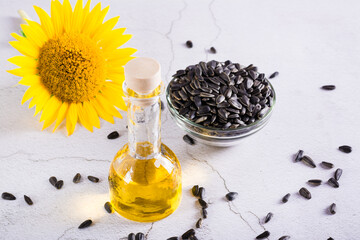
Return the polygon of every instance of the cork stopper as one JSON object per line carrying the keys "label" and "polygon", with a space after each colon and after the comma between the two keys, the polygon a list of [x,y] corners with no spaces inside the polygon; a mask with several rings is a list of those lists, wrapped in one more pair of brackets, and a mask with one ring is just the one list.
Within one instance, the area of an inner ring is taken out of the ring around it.
{"label": "cork stopper", "polygon": [[146,94],[150,93],[156,89],[160,85],[161,81],[161,68],[159,63],[155,59],[144,57],[139,57],[129,61],[124,67],[125,71],[125,80],[127,87],[138,93],[142,94]]}

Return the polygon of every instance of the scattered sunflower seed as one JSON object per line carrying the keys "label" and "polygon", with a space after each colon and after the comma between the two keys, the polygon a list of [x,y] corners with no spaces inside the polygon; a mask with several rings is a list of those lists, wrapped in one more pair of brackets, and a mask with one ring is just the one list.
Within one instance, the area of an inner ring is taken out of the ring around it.
{"label": "scattered sunflower seed", "polygon": [[332,163],[323,161],[321,164],[323,164],[321,165],[327,168],[329,168],[329,169],[334,167],[334,163],[333,165]]}
{"label": "scattered sunflower seed", "polygon": [[329,208],[329,212],[333,215],[336,214],[336,204],[334,203],[332,203]]}
{"label": "scattered sunflower seed", "polygon": [[2,194],[2,198],[5,200],[16,200],[16,197],[12,194],[7,192],[3,192]]}
{"label": "scattered sunflower seed", "polygon": [[193,229],[189,229],[189,230],[185,232],[182,236],[182,239],[187,239],[191,236],[195,235],[195,230]]}
{"label": "scattered sunflower seed", "polygon": [[57,189],[61,189],[64,183],[63,180],[60,180],[56,182],[55,186]]}
{"label": "scattered sunflower seed", "polygon": [[88,176],[88,180],[92,181],[90,182],[98,183],[99,182],[99,178],[92,176]]}
{"label": "scattered sunflower seed", "polygon": [[323,90],[334,90],[336,88],[335,85],[325,85],[321,87]]}
{"label": "scattered sunflower seed", "polygon": [[303,189],[302,187],[299,191],[299,194],[303,197],[309,200],[310,198],[311,200],[311,194],[307,189],[303,187]]}
{"label": "scattered sunflower seed", "polygon": [[330,237],[326,240],[335,240],[331,237]]}
{"label": "scattered sunflower seed", "polygon": [[339,184],[337,180],[335,178],[331,178],[328,180],[328,184],[333,187],[335,188],[339,188]]}
{"label": "scattered sunflower seed", "polygon": [[171,237],[166,240],[178,240],[178,237]]}
{"label": "scattered sunflower seed", "polygon": [[201,187],[199,189],[199,195],[200,199],[204,199],[205,197],[205,188]]}
{"label": "scattered sunflower seed", "polygon": [[112,206],[110,202],[106,202],[104,205],[105,210],[109,213],[112,213],[113,211],[113,210]]}
{"label": "scattered sunflower seed", "polygon": [[343,172],[343,170],[339,168],[335,171],[334,176],[334,178],[338,181],[340,178]]}
{"label": "scattered sunflower seed", "polygon": [[289,240],[290,238],[290,236],[283,236],[278,239],[280,240]]}
{"label": "scattered sunflower seed", "polygon": [[33,202],[30,197],[29,197],[25,195],[24,194],[24,199],[27,204],[29,205],[33,205]]}
{"label": "scattered sunflower seed", "polygon": [[316,168],[316,164],[314,162],[310,157],[305,155],[305,157],[304,155],[301,159],[302,162],[309,166],[313,168]]}
{"label": "scattered sunflower seed", "polygon": [[117,131],[114,131],[110,133],[107,137],[109,139],[115,139],[121,136],[119,134]]}
{"label": "scattered sunflower seed", "polygon": [[339,149],[341,151],[345,153],[351,153],[352,151],[352,147],[347,145],[342,145],[344,146],[340,146]]}
{"label": "scattered sunflower seed", "polygon": [[269,79],[276,78],[274,77],[278,76],[279,73],[277,71],[275,72],[269,76]]}
{"label": "scattered sunflower seed", "polygon": [[238,195],[238,193],[236,192],[230,192],[225,195],[225,196],[228,201],[233,201]]}
{"label": "scattered sunflower seed", "polygon": [[310,179],[312,180],[308,180],[308,183],[314,186],[318,186],[321,185],[322,181],[323,180],[315,179]]}
{"label": "scattered sunflower seed", "polygon": [[202,208],[201,212],[203,219],[206,219],[208,214],[206,209]]}
{"label": "scattered sunflower seed", "polygon": [[202,208],[208,208],[208,203],[204,201],[204,200],[200,198],[199,200],[198,198],[198,201]]}
{"label": "scattered sunflower seed", "polygon": [[73,181],[75,183],[79,183],[81,179],[81,175],[82,174],[78,173],[74,176]]}
{"label": "scattered sunflower seed", "polygon": [[202,226],[202,220],[203,222],[202,217],[201,219],[200,217],[196,223],[196,228],[201,228]]}
{"label": "scattered sunflower seed", "polygon": [[196,197],[200,196],[199,195],[199,186],[198,185],[194,185],[192,188],[192,194]]}
{"label": "scattered sunflower seed", "polygon": [[188,48],[192,48],[193,46],[193,45],[192,41],[188,40],[187,42],[186,40],[186,45]]}
{"label": "scattered sunflower seed", "polygon": [[188,135],[184,135],[183,138],[184,141],[190,145],[194,145],[195,144],[195,140]]}
{"label": "scattered sunflower seed", "polygon": [[194,235],[192,236],[190,236],[189,240],[198,240],[198,238]]}
{"label": "scattered sunflower seed", "polygon": [[135,240],[135,234],[134,233],[130,233],[128,236],[127,240]]}
{"label": "scattered sunflower seed", "polygon": [[273,217],[273,213],[269,212],[266,216],[264,220],[264,223],[268,223],[272,218]]}
{"label": "scattered sunflower seed", "polygon": [[78,228],[81,229],[89,227],[92,223],[92,220],[89,219],[80,224]]}
{"label": "scattered sunflower seed", "polygon": [[217,50],[213,47],[211,47],[210,50],[211,53],[216,54]]}
{"label": "scattered sunflower seed", "polygon": [[290,193],[286,194],[282,199],[283,204],[284,203],[288,202],[288,201],[290,197]]}
{"label": "scattered sunflower seed", "polygon": [[54,187],[57,181],[57,178],[53,176],[49,178],[49,181]]}
{"label": "scattered sunflower seed", "polygon": [[135,240],[145,240],[145,235],[143,233],[139,232],[138,232],[135,237]]}
{"label": "scattered sunflower seed", "polygon": [[268,231],[264,231],[264,232],[257,236],[256,239],[262,239],[266,238],[270,236],[270,232]]}
{"label": "scattered sunflower seed", "polygon": [[294,161],[297,162],[301,161],[301,160],[303,156],[304,151],[303,150],[299,150],[295,156],[295,157]]}

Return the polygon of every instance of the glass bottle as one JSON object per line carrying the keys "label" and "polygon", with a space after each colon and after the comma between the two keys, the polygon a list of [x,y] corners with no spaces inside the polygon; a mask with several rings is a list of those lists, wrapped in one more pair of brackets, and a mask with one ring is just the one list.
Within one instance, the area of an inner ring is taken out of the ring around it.
{"label": "glass bottle", "polygon": [[125,67],[125,76],[124,91],[127,96],[128,142],[116,155],[110,166],[109,180],[110,190],[110,197],[112,205],[116,212],[128,219],[141,222],[152,222],[165,218],[176,210],[180,203],[182,194],[181,179],[181,168],[178,160],[174,153],[165,145],[161,143],[160,136],[161,118],[161,104],[159,95],[162,91],[163,87],[160,74],[160,66],[158,62],[150,58],[135,58],[129,62]]}

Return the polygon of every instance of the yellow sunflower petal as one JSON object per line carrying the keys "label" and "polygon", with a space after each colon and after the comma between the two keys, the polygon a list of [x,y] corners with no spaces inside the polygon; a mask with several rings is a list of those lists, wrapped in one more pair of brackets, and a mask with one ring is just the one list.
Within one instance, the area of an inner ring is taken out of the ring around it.
{"label": "yellow sunflower petal", "polygon": [[100,122],[98,114],[97,115],[96,111],[90,103],[91,102],[84,101],[83,104],[84,110],[88,117],[92,125],[96,127],[96,128],[100,128]]}
{"label": "yellow sunflower petal", "polygon": [[18,76],[23,77],[27,75],[33,75],[37,74],[37,71],[39,71],[35,68],[15,68],[17,69],[8,70],[6,71],[14,75]]}
{"label": "yellow sunflower petal", "polygon": [[91,132],[93,132],[93,128],[91,122],[90,124],[90,119],[88,119],[88,117],[83,109],[83,104],[81,103],[77,103],[77,111],[80,123],[88,130]]}
{"label": "yellow sunflower petal", "polygon": [[73,15],[72,16],[72,24],[71,31],[75,32],[76,33],[80,32],[81,28],[81,27],[83,16],[84,15],[82,5],[83,7],[83,2],[82,0],[78,0],[75,6]]}
{"label": "yellow sunflower petal", "polygon": [[107,60],[107,64],[108,64],[110,69],[117,69],[118,67],[121,72],[122,68],[121,67],[119,68],[119,66],[124,66],[127,62],[135,58],[136,57],[127,56],[129,57],[124,57],[116,59],[112,59],[108,61]]}
{"label": "yellow sunflower petal", "polygon": [[16,56],[9,59],[7,60],[11,63],[21,67],[32,68],[36,68],[37,66],[37,61],[34,59],[30,57],[26,56]]}
{"label": "yellow sunflower petal", "polygon": [[109,113],[113,116],[120,118],[122,118],[122,116],[116,109],[102,94],[98,94],[96,97],[96,99],[102,106],[105,110],[105,111]]}
{"label": "yellow sunflower petal", "polygon": [[105,85],[101,91],[104,97],[110,102],[111,102],[117,107],[122,110],[126,111],[127,108],[124,101],[123,100],[120,95],[121,95],[121,93],[110,87],[106,87]]}
{"label": "yellow sunflower petal", "polygon": [[63,32],[63,16],[61,3],[57,0],[53,0],[51,3],[51,18],[54,28],[55,37],[56,36],[60,36]]}
{"label": "yellow sunflower petal", "polygon": [[42,90],[38,88],[42,87],[39,85],[32,85],[34,86],[30,86],[25,92],[22,99],[21,104],[23,104],[30,99],[35,96],[38,92],[38,90]]}
{"label": "yellow sunflower petal", "polygon": [[29,86],[33,85],[38,84],[41,82],[41,79],[39,75],[27,75],[23,77],[19,82],[19,84],[26,85],[24,86]]}
{"label": "yellow sunflower petal", "polygon": [[133,48],[121,48],[119,49],[114,49],[107,57],[108,61],[110,60],[114,60],[125,57],[128,57],[136,52],[137,50]]}
{"label": "yellow sunflower petal", "polygon": [[76,103],[71,103],[68,110],[66,117],[66,126],[69,137],[73,133],[78,119]]}
{"label": "yellow sunflower petal", "polygon": [[62,122],[63,122],[66,116],[69,106],[70,105],[66,102],[63,102],[58,112],[55,126],[53,130],[53,132],[56,130],[61,123]]}
{"label": "yellow sunflower petal", "polygon": [[81,32],[84,34],[89,36],[90,30],[93,29],[96,23],[96,20],[98,15],[101,11],[101,3],[98,3],[91,11],[87,16]]}
{"label": "yellow sunflower petal", "polygon": [[42,130],[46,129],[48,127],[56,120],[58,112],[62,104],[55,96],[52,96],[45,106],[41,116],[40,121],[41,121],[45,120]]}
{"label": "yellow sunflower petal", "polygon": [[42,47],[44,43],[48,40],[47,37],[47,36],[39,24],[35,22],[30,20],[26,20],[28,24],[28,25],[25,24],[21,24],[21,27],[26,36],[27,39],[29,39],[29,41],[36,45],[40,48]]}
{"label": "yellow sunflower petal", "polygon": [[94,107],[98,115],[103,119],[111,123],[114,123],[114,119],[113,119],[112,115],[107,112],[106,111],[102,105],[98,102],[96,98],[91,100],[90,101],[91,105]]}
{"label": "yellow sunflower petal", "polygon": [[35,6],[34,7],[34,8],[36,12],[39,17],[41,24],[41,26],[43,30],[47,35],[48,38],[51,39],[54,37],[55,33],[54,27],[50,17],[44,10],[39,7]]}
{"label": "yellow sunflower petal", "polygon": [[37,59],[39,54],[39,48],[30,43],[29,40],[24,39],[23,41],[22,39],[19,41],[13,41],[9,42],[9,44],[20,52],[21,54]]}
{"label": "yellow sunflower petal", "polygon": [[95,31],[94,32],[91,36],[95,41],[100,40],[110,31],[114,28],[119,19],[119,16],[112,18],[108,20]]}
{"label": "yellow sunflower petal", "polygon": [[36,106],[34,116],[35,116],[40,113],[43,109],[43,108],[47,102],[49,100],[51,96],[45,88],[43,88],[42,93],[38,95],[40,97],[35,96],[34,98],[36,98],[36,103],[35,101]]}
{"label": "yellow sunflower petal", "polygon": [[72,27],[72,8],[70,3],[69,0],[64,0],[63,3],[63,9],[64,23],[64,28],[65,32],[70,32]]}

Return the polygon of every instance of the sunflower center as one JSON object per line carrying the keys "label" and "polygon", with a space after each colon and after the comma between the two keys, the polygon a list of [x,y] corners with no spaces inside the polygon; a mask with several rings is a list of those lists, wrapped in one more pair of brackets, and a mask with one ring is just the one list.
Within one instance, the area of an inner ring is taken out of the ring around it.
{"label": "sunflower center", "polygon": [[105,59],[102,54],[101,50],[97,47],[95,42],[88,37],[80,34],[68,34],[66,33],[58,38],[47,41],[40,50],[38,62],[39,74],[43,83],[50,93],[65,102],[82,102],[87,100],[91,97],[94,97],[100,89],[105,80],[106,75],[105,70]]}

